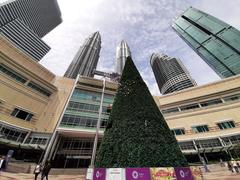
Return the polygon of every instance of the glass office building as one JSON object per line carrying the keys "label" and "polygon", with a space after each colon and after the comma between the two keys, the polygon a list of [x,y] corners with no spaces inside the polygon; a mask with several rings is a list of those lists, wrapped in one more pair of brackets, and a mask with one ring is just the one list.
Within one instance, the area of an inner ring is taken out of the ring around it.
{"label": "glass office building", "polygon": [[11,0],[0,4],[0,35],[6,38],[12,42],[17,46],[23,51],[30,56],[36,61],[40,61],[47,53],[51,48],[43,41],[40,39],[52,30],[58,25],[62,22],[60,9],[58,5],[57,0]]}
{"label": "glass office building", "polygon": [[[90,78],[89,78],[87,83],[80,82],[79,81],[69,101],[66,109],[63,116],[57,129],[58,133],[58,138],[54,141],[56,141],[56,145],[53,144],[54,149],[54,153],[52,155],[53,162],[53,166],[59,168],[87,168],[90,164],[94,141],[100,106],[102,93],[102,81]],[[100,141],[103,135],[104,128],[106,127],[109,116],[108,108],[113,104],[114,95],[116,90],[116,83],[107,82],[105,90],[103,104],[102,109],[100,129]],[[80,78],[80,81],[88,78]]]}
{"label": "glass office building", "polygon": [[212,16],[192,7],[191,7],[174,20],[172,27],[185,42],[200,56],[201,56],[206,63],[222,78],[224,78],[240,74],[240,31],[226,23]]}

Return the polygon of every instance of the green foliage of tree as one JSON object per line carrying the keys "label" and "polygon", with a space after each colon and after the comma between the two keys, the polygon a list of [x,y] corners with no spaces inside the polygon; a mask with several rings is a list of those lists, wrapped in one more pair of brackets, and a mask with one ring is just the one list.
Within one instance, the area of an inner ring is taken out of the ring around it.
{"label": "green foliage of tree", "polygon": [[97,154],[95,165],[97,167],[107,167],[105,168],[116,167],[122,168],[129,167],[179,167],[188,166],[187,162],[180,149],[174,136],[170,130],[163,116],[159,110],[153,98],[130,57],[128,57],[125,65],[118,90],[114,100],[112,109],[100,148]]}

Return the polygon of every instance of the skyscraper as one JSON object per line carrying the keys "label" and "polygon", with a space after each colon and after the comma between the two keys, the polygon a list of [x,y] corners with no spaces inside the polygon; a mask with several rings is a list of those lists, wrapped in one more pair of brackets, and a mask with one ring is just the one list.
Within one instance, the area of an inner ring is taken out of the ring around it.
{"label": "skyscraper", "polygon": [[240,31],[236,29],[228,24],[216,18],[197,9],[191,7],[174,20],[172,27],[178,34],[198,55],[202,57],[205,62],[221,77],[224,78],[240,74]]}
{"label": "skyscraper", "polygon": [[179,59],[169,57],[169,56],[162,54],[157,54],[153,53],[150,60],[151,65],[161,94],[166,94],[184,89],[195,86],[196,82],[191,78],[189,73],[185,67]]}
{"label": "skyscraper", "polygon": [[128,56],[132,56],[131,55],[130,49],[126,42],[123,39],[120,44],[117,46],[116,51],[116,65],[115,70],[118,74],[122,74],[123,69],[126,61],[126,59]]}
{"label": "skyscraper", "polygon": [[0,34],[12,42],[19,47],[19,48],[32,57],[38,62],[50,49],[48,45],[41,40],[41,38],[62,22],[61,17],[61,13],[56,0],[14,0],[10,1],[6,1],[0,5]]}
{"label": "skyscraper", "polygon": [[84,43],[80,48],[74,58],[64,75],[66,77],[74,79],[76,78],[78,74],[82,75],[83,76],[93,77],[94,75],[94,68],[95,70],[99,59],[99,55],[101,47],[101,38],[99,32],[95,32],[86,39]]}

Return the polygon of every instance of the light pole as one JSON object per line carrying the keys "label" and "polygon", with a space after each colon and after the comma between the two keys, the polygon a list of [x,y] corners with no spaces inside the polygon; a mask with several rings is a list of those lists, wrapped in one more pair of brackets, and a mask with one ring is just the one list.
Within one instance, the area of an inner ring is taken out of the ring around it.
{"label": "light pole", "polygon": [[103,86],[101,100],[99,111],[97,124],[95,137],[94,142],[93,151],[91,161],[90,168],[93,168],[94,166],[94,165],[96,154],[98,140],[98,136],[100,128],[101,119],[102,113],[102,109],[104,97],[105,88],[106,84],[105,75],[103,81]]}

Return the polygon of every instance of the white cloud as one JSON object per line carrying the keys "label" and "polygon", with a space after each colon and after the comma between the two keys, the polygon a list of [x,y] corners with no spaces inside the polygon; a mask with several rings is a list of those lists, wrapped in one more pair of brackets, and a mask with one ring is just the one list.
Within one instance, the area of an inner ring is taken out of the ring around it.
{"label": "white cloud", "polygon": [[160,94],[149,62],[150,57],[153,52],[163,52],[171,56],[180,58],[198,84],[205,84],[219,79],[217,75],[196,55],[197,54],[183,42],[170,27],[173,18],[181,13],[185,9],[191,5],[219,18],[240,29],[239,19],[240,15],[239,9],[240,5],[239,0],[171,0],[140,0],[136,1],[124,0],[58,0],[62,13],[63,23],[56,28],[43,39],[53,48],[41,62],[45,66],[58,75],[62,75],[65,71],[85,38],[95,31],[100,31],[102,42],[102,48],[100,54],[100,58],[97,69],[108,71],[113,71],[115,62],[115,49],[118,43],[123,39],[127,41],[132,52],[133,59],[153,95]]}

